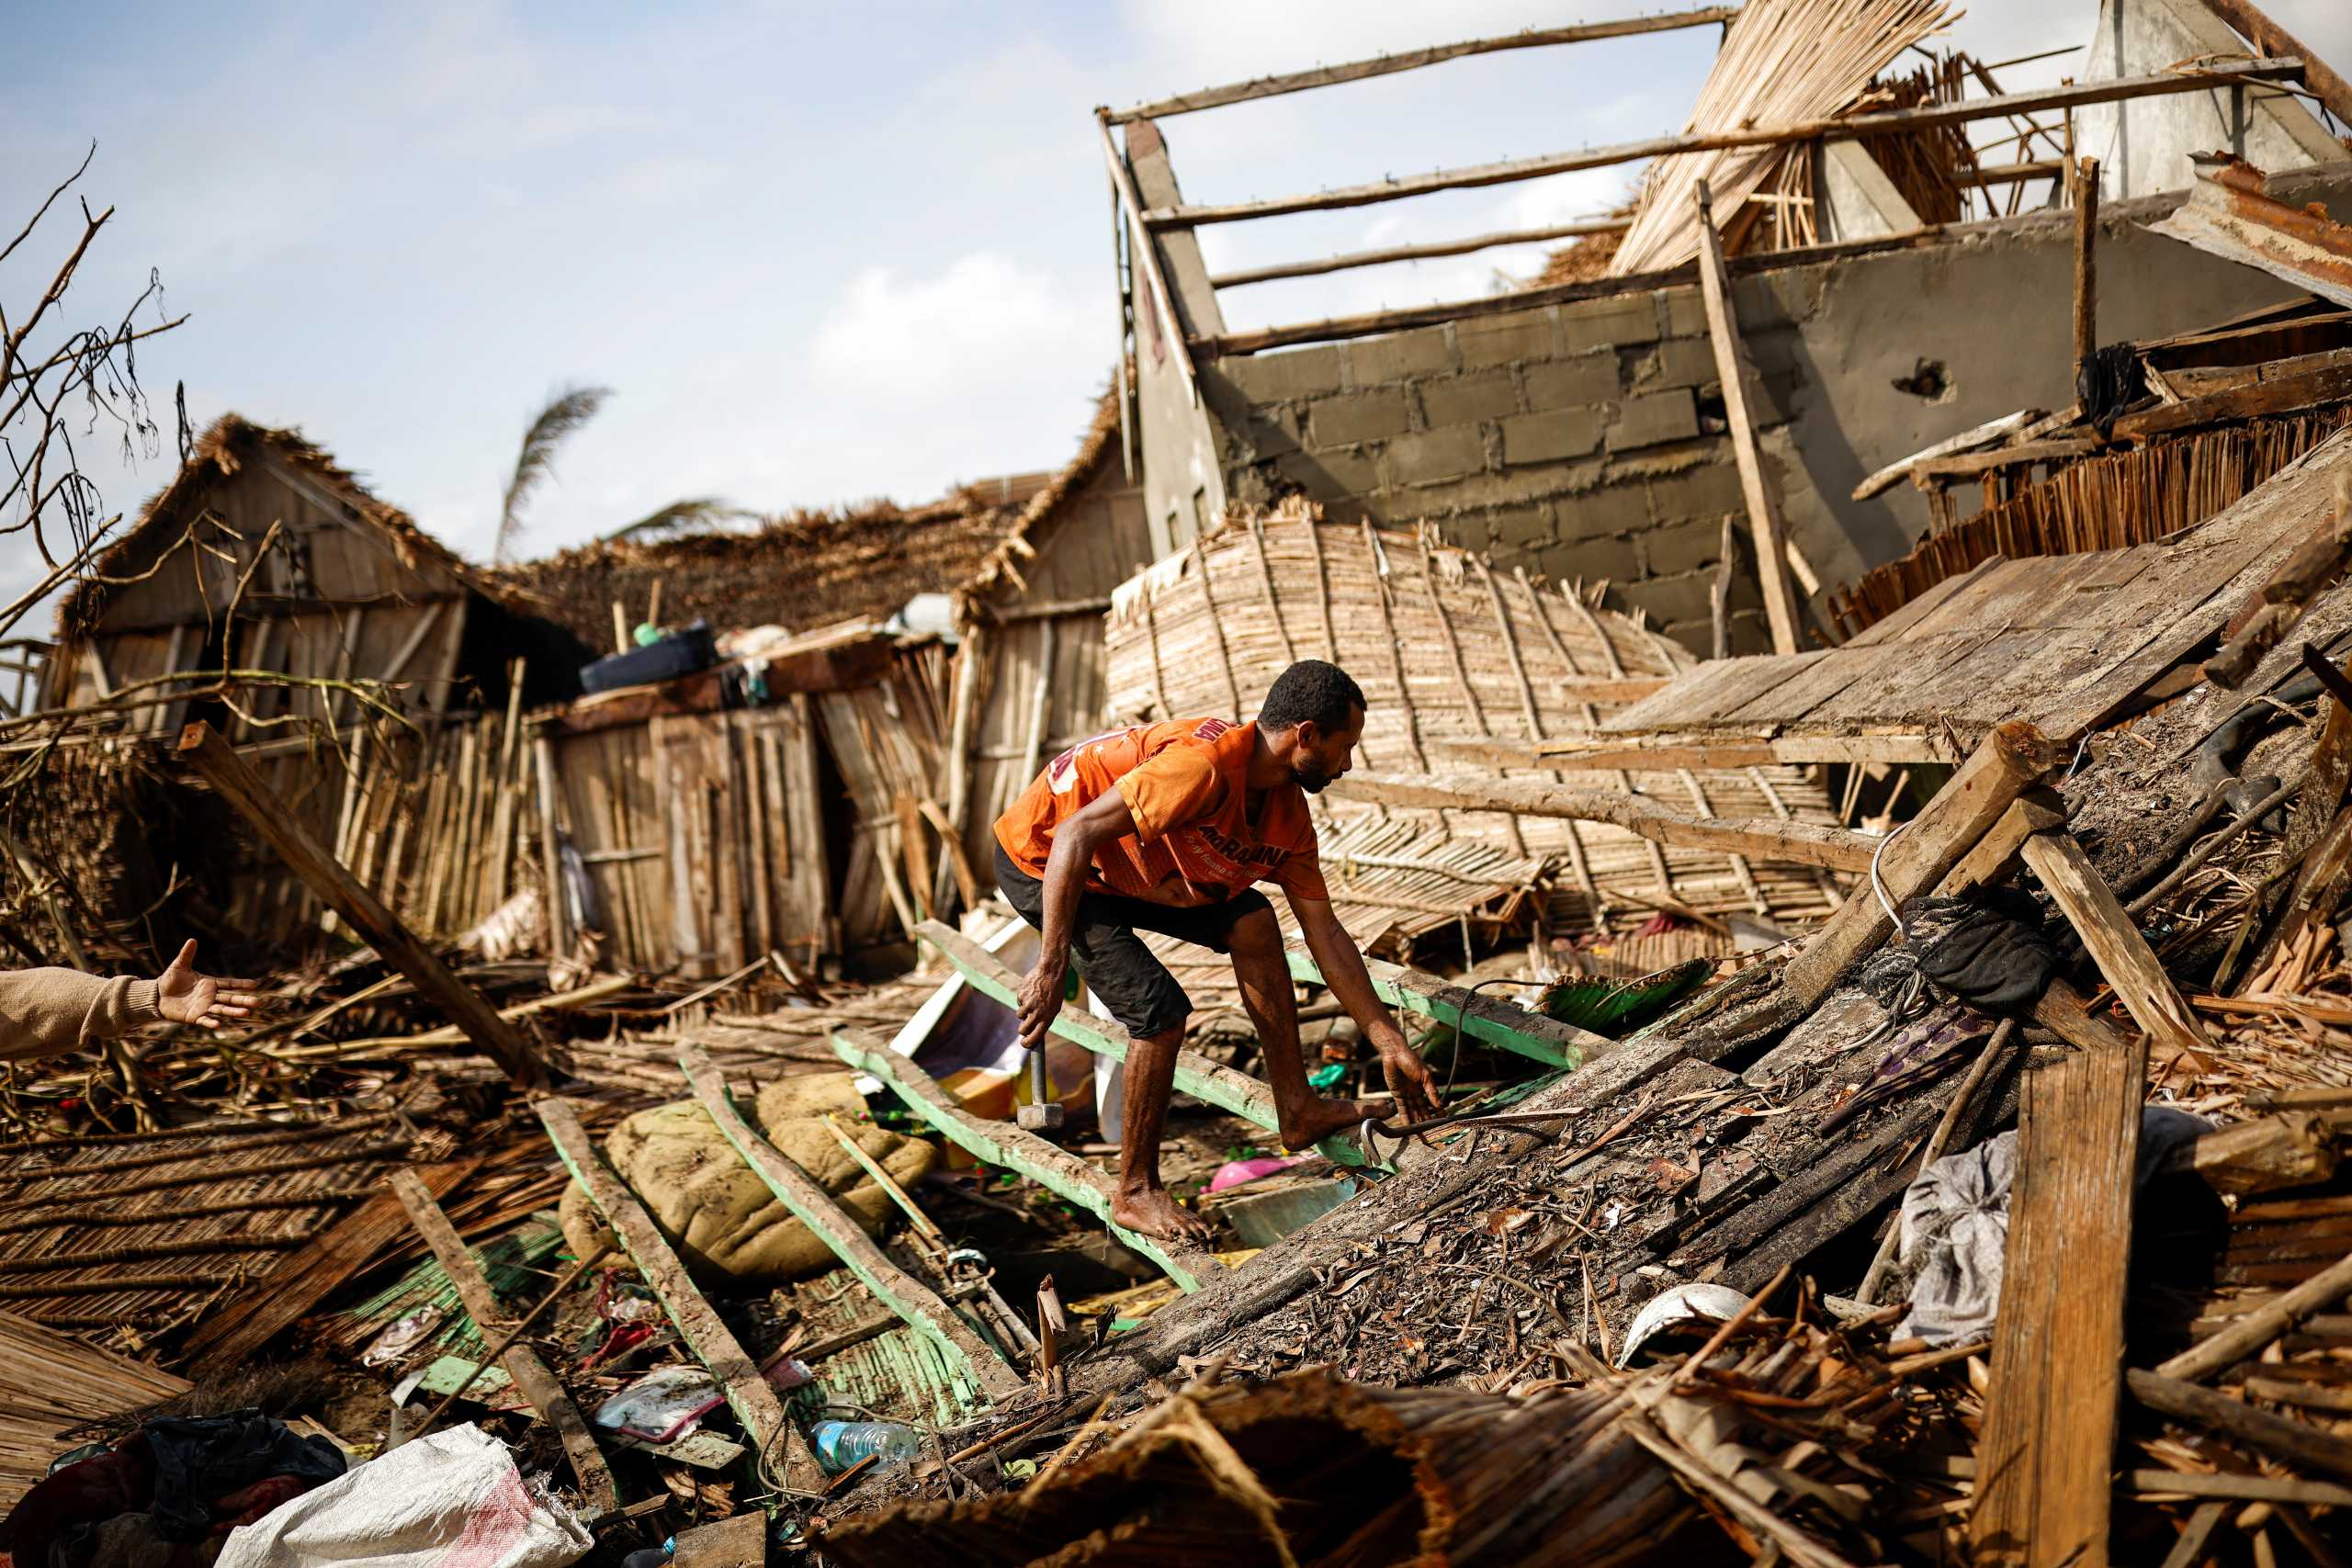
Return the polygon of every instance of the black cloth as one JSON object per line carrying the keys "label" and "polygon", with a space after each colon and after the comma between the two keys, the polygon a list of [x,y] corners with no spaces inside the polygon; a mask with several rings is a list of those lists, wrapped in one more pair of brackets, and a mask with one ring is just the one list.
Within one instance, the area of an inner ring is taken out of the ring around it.
{"label": "black cloth", "polygon": [[2077,390],[2084,419],[2098,427],[2102,440],[2108,438],[2120,414],[2143,394],[2144,383],[2138,351],[2133,344],[2126,343],[2096,349],[2077,367]]}
{"label": "black cloth", "polygon": [[2056,948],[2042,932],[2039,909],[2030,897],[2014,887],[1981,888],[1968,898],[1921,898],[1905,904],[1906,948],[1916,952],[1919,973],[1943,992],[1985,1013],[2021,1013],[2039,998],[2060,965]]}
{"label": "black cloth", "polygon": [[156,1534],[170,1541],[190,1543],[205,1540],[213,1527],[212,1501],[269,1477],[289,1475],[319,1483],[342,1476],[346,1466],[342,1451],[324,1437],[299,1437],[278,1420],[254,1409],[217,1416],[158,1418],[146,1423],[140,1435],[153,1462],[154,1488],[150,1512]]}
{"label": "black cloth", "polygon": [[[1091,890],[1080,893],[1070,944],[1084,981],[1132,1036],[1149,1037],[1182,1026],[1193,1009],[1187,994],[1136,933],[1140,930],[1166,935],[1220,953],[1229,952],[1231,930],[1243,919],[1272,908],[1263,894],[1252,889],[1231,898],[1200,906],[1171,906]],[[1000,844],[995,854],[996,877],[1004,898],[1034,927],[1044,930],[1044,884],[1012,862]]]}

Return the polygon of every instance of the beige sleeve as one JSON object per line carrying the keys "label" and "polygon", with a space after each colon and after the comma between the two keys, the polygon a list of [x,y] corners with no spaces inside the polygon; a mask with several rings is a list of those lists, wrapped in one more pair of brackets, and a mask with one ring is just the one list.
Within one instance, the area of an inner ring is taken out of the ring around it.
{"label": "beige sleeve", "polygon": [[21,1060],[70,1053],[94,1042],[115,1038],[137,1027],[162,1021],[155,980],[90,976],[72,969],[54,967],[0,972],[0,1060]]}

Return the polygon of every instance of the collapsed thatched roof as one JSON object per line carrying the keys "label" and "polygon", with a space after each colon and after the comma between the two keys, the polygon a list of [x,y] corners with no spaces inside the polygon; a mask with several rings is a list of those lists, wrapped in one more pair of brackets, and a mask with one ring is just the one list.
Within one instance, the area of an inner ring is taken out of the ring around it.
{"label": "collapsed thatched roof", "polygon": [[1029,531],[1090,479],[1116,438],[1116,406],[1106,395],[1074,460],[1057,472],[1018,475],[966,486],[941,500],[911,508],[883,501],[851,508],[798,511],[742,531],[693,533],[659,539],[599,540],[535,561],[497,569],[502,581],[542,598],[546,613],[594,647],[609,643],[615,602],[632,623],[645,616],[656,581],[661,582],[661,621],[677,626],[701,617],[718,629],[774,623],[797,631],[857,618],[886,619],[919,592],[980,592],[1017,570]]}
{"label": "collapsed thatched roof", "polygon": [[526,597],[465,559],[421,528],[409,514],[378,498],[327,451],[306,439],[298,429],[264,426],[233,412],[220,416],[194,443],[189,455],[173,479],[145,504],[135,525],[96,559],[91,578],[81,582],[60,606],[59,629],[63,636],[93,626],[104,614],[111,588],[103,579],[129,577],[145,566],[157,540],[176,536],[198,514],[205,492],[215,481],[236,475],[255,455],[264,452],[345,509],[346,518],[373,531],[403,566],[413,570],[438,569],[470,589],[516,610],[535,609]]}

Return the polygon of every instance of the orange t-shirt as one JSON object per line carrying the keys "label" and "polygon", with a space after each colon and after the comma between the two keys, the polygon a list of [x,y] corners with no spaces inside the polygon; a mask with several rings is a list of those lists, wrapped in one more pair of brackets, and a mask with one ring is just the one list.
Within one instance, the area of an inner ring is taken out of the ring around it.
{"label": "orange t-shirt", "polygon": [[1329,896],[1319,868],[1316,834],[1302,789],[1290,783],[1265,793],[1257,821],[1247,820],[1247,770],[1254,752],[1255,727],[1211,717],[1181,719],[1097,736],[1059,755],[995,823],[996,837],[1011,860],[1042,879],[1057,827],[1114,787],[1126,802],[1137,829],[1098,852],[1089,888],[1173,906],[1198,906],[1236,897],[1257,881],[1272,881],[1297,897],[1325,901]]}

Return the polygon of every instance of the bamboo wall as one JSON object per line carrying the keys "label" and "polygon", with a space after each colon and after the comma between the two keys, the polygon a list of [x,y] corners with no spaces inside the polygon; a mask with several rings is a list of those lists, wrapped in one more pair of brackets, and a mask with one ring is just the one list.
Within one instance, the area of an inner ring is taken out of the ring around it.
{"label": "bamboo wall", "polygon": [[917,922],[944,907],[943,887],[953,886],[951,869],[940,863],[941,839],[921,810],[924,802],[944,812],[945,792],[943,761],[947,742],[950,661],[943,644],[929,640],[900,647],[889,672],[871,685],[819,694],[812,699],[826,748],[846,787],[853,820],[842,855],[836,908],[842,951],[900,939]]}
{"label": "bamboo wall", "polygon": [[[984,610],[998,618],[968,628],[967,648],[977,646],[984,666],[969,755],[969,803],[964,823],[967,850],[986,880],[993,853],[993,822],[1054,755],[1102,729],[1107,698],[1103,614],[1096,604],[1151,558],[1151,539],[1140,490],[1125,483],[1120,468],[1107,460],[1094,482],[1040,525],[1019,586],[1006,585],[989,597]],[[1088,605],[1057,614],[1039,614],[1037,609],[1060,604]]]}
{"label": "bamboo wall", "polygon": [[829,932],[828,868],[810,699],[795,694],[788,702],[757,709],[664,716],[582,734],[550,736],[559,829],[584,861],[602,920],[595,940],[602,964],[712,979],[775,952],[804,973],[834,946]]}

